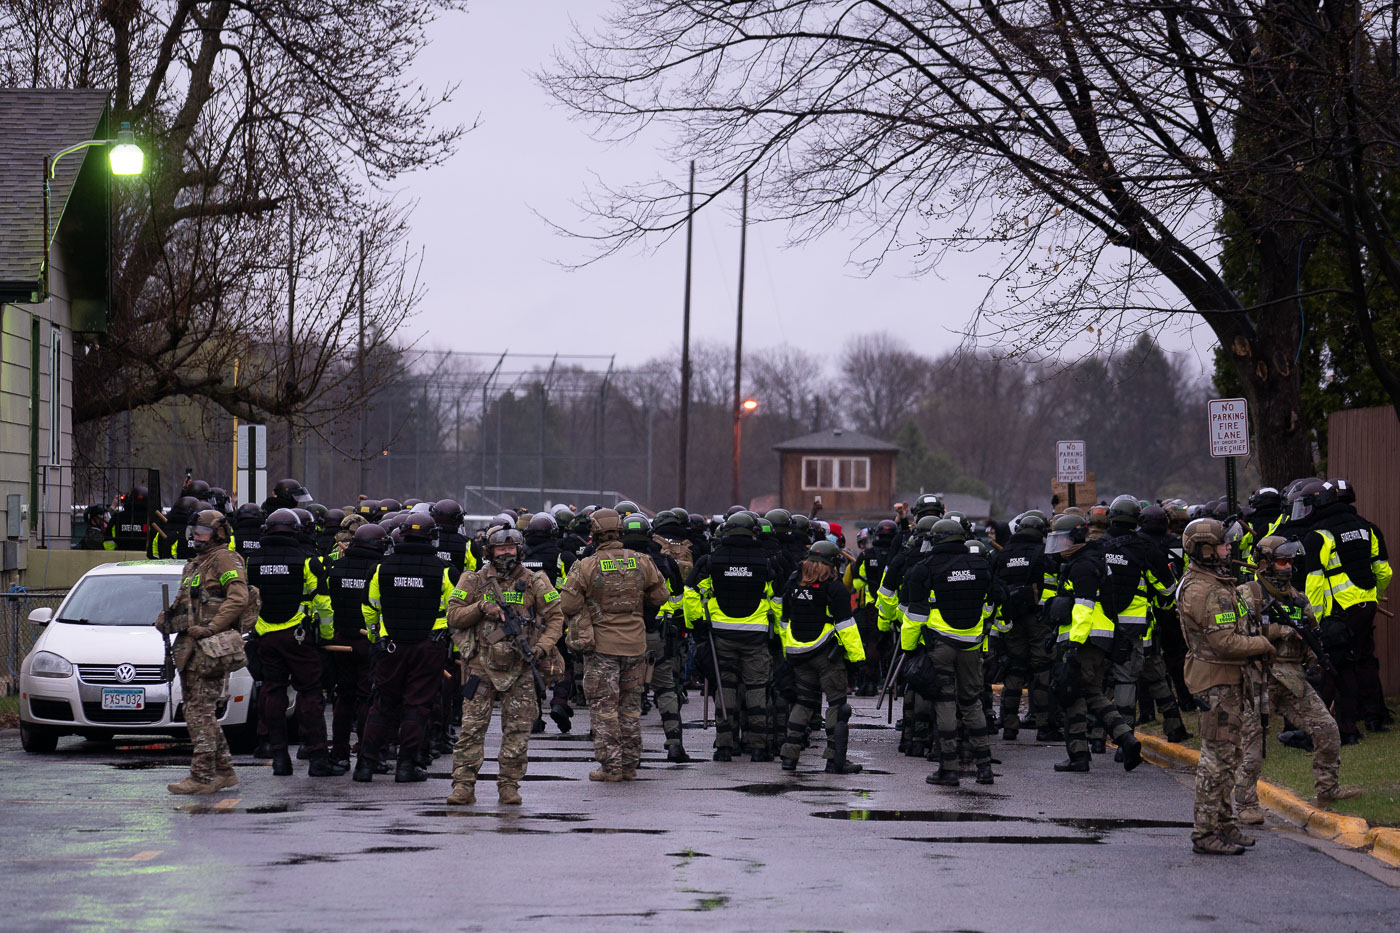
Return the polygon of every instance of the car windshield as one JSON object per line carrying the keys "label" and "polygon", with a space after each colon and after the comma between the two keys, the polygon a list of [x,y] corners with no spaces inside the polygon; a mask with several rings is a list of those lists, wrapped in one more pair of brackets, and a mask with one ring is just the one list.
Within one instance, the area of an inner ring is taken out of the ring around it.
{"label": "car windshield", "polygon": [[60,610],[58,621],[75,622],[98,625],[151,625],[162,610],[162,584],[168,585],[173,595],[180,581],[177,574],[107,574],[88,576],[79,581]]}

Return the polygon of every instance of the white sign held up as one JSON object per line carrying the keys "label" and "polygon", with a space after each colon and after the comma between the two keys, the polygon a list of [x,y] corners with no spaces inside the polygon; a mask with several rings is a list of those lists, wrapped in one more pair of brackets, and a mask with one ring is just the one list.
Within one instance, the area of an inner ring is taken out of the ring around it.
{"label": "white sign held up", "polygon": [[1209,431],[1211,456],[1216,458],[1246,456],[1250,453],[1247,401],[1243,398],[1210,400],[1209,405]]}
{"label": "white sign held up", "polygon": [[1056,443],[1057,482],[1067,484],[1081,484],[1086,482],[1086,446],[1083,440],[1063,440]]}

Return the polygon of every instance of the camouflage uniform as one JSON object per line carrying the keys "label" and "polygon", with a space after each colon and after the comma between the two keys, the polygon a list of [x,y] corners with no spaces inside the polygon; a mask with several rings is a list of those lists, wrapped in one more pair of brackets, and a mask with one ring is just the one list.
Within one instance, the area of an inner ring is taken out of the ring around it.
{"label": "camouflage uniform", "polygon": [[453,784],[473,791],[484,757],[484,741],[494,703],[500,701],[502,737],[498,761],[498,785],[504,797],[507,787],[516,794],[527,769],[529,734],[540,711],[530,668],[511,639],[505,637],[500,621],[487,615],[486,610],[495,604],[492,582],[499,586],[507,603],[517,606],[530,623],[524,630],[542,672],[560,636],[563,622],[557,594],[545,575],[517,565],[508,575],[501,576],[493,564],[487,563],[479,570],[462,573],[448,603],[448,622],[464,661],[464,684],[477,684],[472,698],[464,698],[461,729],[453,754]]}
{"label": "camouflage uniform", "polygon": [[182,573],[181,587],[168,613],[163,614],[156,626],[165,634],[180,632],[173,647],[174,664],[180,675],[185,719],[193,746],[193,755],[188,783],[209,787],[195,792],[207,792],[236,783],[228,744],[216,717],[216,703],[225,691],[227,674],[208,675],[202,671],[191,629],[207,629],[207,637],[236,627],[249,597],[244,560],[225,546],[215,546],[187,562]]}
{"label": "camouflage uniform", "polygon": [[1231,797],[1242,755],[1243,719],[1257,716],[1253,686],[1245,671],[1252,657],[1273,652],[1268,639],[1248,632],[1248,614],[1237,598],[1233,578],[1224,568],[1219,576],[1200,562],[1192,561],[1178,596],[1179,614],[1188,649],[1185,671],[1186,682],[1201,707],[1200,727],[1201,753],[1196,774],[1193,843],[1217,836],[1228,841],[1238,833],[1231,807]]}
{"label": "camouflage uniform", "polygon": [[[1269,710],[1283,716],[1307,733],[1315,745],[1312,764],[1317,795],[1322,798],[1335,795],[1339,788],[1340,736],[1337,724],[1316,692],[1308,682],[1303,668],[1309,652],[1299,635],[1290,626],[1268,621],[1267,617],[1271,602],[1277,598],[1284,612],[1295,606],[1302,620],[1311,627],[1317,627],[1311,609],[1302,595],[1290,586],[1284,592],[1272,592],[1261,580],[1240,585],[1237,591],[1253,617],[1263,619],[1262,632],[1274,645],[1277,653],[1268,670],[1264,685]],[[1263,766],[1263,744],[1266,740],[1259,716],[1247,716],[1243,723],[1243,754],[1236,776],[1234,799],[1239,810],[1258,806],[1257,782]]]}
{"label": "camouflage uniform", "polygon": [[575,562],[561,593],[561,606],[568,619],[568,645],[584,656],[584,691],[588,700],[596,753],[601,770],[589,775],[596,780],[631,779],[641,759],[641,695],[646,673],[646,617],[668,603],[670,594],[664,577],[647,554],[624,548],[619,540],[604,539],[594,554]]}

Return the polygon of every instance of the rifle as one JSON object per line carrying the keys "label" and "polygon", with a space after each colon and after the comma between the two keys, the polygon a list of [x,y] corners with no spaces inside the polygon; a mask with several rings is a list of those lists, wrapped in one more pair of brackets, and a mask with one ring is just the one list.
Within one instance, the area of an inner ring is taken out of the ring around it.
{"label": "rifle", "polygon": [[1316,633],[1302,619],[1294,619],[1283,610],[1275,597],[1265,608],[1264,613],[1270,621],[1287,626],[1295,631],[1317,658],[1324,671],[1335,678],[1337,672],[1328,652],[1317,637]]}
{"label": "rifle", "polygon": [[161,583],[163,610],[163,620],[165,624],[161,629],[164,651],[164,659],[161,672],[162,680],[167,683],[173,683],[175,674],[172,643],[168,633],[165,629],[173,620],[171,614],[171,606],[169,596],[169,585]]}
{"label": "rifle", "polygon": [[893,708],[893,701],[890,695],[890,691],[896,682],[900,670],[908,654],[900,651],[895,663],[891,665],[889,673],[881,689],[876,708],[877,712],[887,698],[891,700],[887,712],[887,724],[892,724]]}
{"label": "rifle", "polygon": [[[519,611],[505,601],[498,582],[493,576],[489,579],[493,595],[502,614],[502,629],[506,635],[514,640],[517,649],[528,664],[532,673],[537,701],[543,701],[548,693],[545,682],[538,668],[536,658],[526,636]],[[523,592],[527,583],[522,579],[514,586],[513,592]]]}

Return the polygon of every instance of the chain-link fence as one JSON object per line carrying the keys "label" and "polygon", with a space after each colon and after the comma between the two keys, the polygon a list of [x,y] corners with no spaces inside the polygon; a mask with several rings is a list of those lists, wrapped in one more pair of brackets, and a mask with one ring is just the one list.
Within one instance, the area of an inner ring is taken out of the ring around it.
{"label": "chain-link fence", "polygon": [[33,609],[48,608],[56,612],[66,594],[67,590],[46,590],[42,591],[19,591],[0,594],[0,696],[18,695],[21,663],[42,630],[28,621],[28,615]]}

